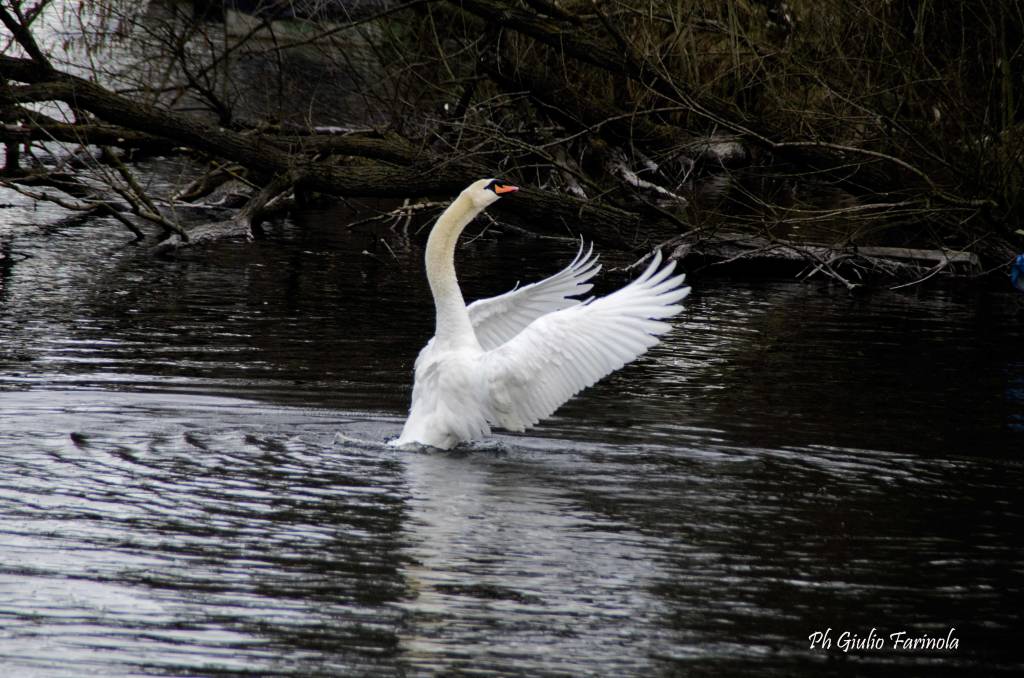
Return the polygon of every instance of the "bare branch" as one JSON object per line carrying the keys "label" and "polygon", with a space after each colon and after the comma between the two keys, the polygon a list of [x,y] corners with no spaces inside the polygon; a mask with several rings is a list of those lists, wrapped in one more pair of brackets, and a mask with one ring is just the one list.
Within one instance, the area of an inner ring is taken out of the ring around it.
{"label": "bare branch", "polygon": [[29,17],[24,16],[20,10],[20,2],[15,1],[10,4],[15,14],[15,17],[4,6],[0,5],[0,21],[12,35],[28,56],[41,68],[52,72],[53,67],[48,58],[43,54],[31,32],[30,27],[31,22],[46,3],[41,3]]}

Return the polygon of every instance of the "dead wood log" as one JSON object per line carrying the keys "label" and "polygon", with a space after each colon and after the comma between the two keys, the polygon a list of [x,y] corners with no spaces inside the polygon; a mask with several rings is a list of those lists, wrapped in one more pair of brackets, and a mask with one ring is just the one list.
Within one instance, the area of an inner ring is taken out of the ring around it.
{"label": "dead wood log", "polygon": [[[495,173],[482,162],[440,157],[393,137],[376,140],[345,135],[330,141],[330,150],[360,157],[359,161],[345,164],[312,159],[295,146],[296,141],[259,134],[246,134],[209,125],[183,114],[143,106],[79,77],[40,68],[29,60],[0,56],[0,76],[32,84],[0,92],[0,104],[18,104],[43,100],[59,100],[69,102],[111,124],[156,135],[214,156],[237,162],[259,175],[290,177],[297,188],[339,196],[384,197],[452,196],[475,179]],[[537,189],[520,191],[515,200],[504,200],[499,212],[514,216],[538,230],[563,234],[568,227],[595,241],[629,247],[638,242],[639,226],[637,214],[594,202],[584,201]]]}
{"label": "dead wood log", "polygon": [[229,181],[237,180],[245,171],[241,165],[232,165],[216,164],[202,175],[174,193],[171,197],[172,201],[193,202],[205,198]]}
{"label": "dead wood log", "polygon": [[20,120],[28,141],[54,141],[101,146],[114,146],[125,149],[135,149],[157,154],[171,152],[175,147],[174,141],[142,131],[109,125],[84,123],[72,124],[56,120],[38,112],[18,106],[9,108],[1,117],[7,120]]}
{"label": "dead wood log", "polygon": [[857,245],[853,244],[831,245],[733,233],[718,233],[712,238],[701,238],[701,234],[693,232],[667,244],[671,249],[670,258],[699,263],[698,268],[741,265],[792,274],[807,278],[821,273],[842,283],[851,289],[861,285],[864,277],[873,273],[881,273],[890,278],[913,278],[917,280],[945,271],[962,274],[977,274],[981,269],[980,258],[974,253],[956,250]]}
{"label": "dead wood log", "polygon": [[161,255],[188,246],[235,238],[252,239],[275,202],[292,190],[294,179],[286,173],[275,176],[252,197],[245,206],[231,218],[194,227],[185,232],[180,231],[163,240],[151,250],[154,255]]}

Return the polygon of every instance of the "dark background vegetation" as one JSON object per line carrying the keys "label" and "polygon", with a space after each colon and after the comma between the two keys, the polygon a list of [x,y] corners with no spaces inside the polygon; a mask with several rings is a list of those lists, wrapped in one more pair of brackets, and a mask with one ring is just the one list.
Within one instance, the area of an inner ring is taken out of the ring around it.
{"label": "dark background vegetation", "polygon": [[[497,218],[532,232],[587,236],[607,246],[637,251],[669,244],[676,256],[716,262],[787,260],[853,287],[880,274],[918,280],[940,274],[1002,274],[1020,244],[1024,171],[1024,4],[1011,0],[818,2],[661,0],[373,0],[138,3],[115,0],[67,5],[4,0],[0,5],[7,49],[0,61],[0,113],[8,155],[4,185],[85,213],[103,213],[144,238],[173,246],[250,233],[262,221],[314,200],[369,197],[403,199],[377,216],[428,215],[475,177],[501,175],[528,188],[495,209]],[[198,176],[174,195],[151,195],[133,162],[151,155],[184,154],[194,161]],[[189,221],[177,207],[215,202],[238,209]]]}

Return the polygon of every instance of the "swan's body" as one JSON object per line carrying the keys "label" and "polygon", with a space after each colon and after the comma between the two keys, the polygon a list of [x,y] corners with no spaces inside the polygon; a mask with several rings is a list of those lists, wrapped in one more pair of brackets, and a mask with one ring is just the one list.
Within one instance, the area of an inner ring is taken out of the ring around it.
{"label": "swan's body", "polygon": [[608,296],[584,301],[575,298],[593,287],[587,281],[600,270],[591,252],[580,252],[568,267],[545,280],[466,306],[457,282],[454,266],[455,243],[467,224],[504,193],[518,190],[505,182],[485,178],[467,187],[439,218],[428,239],[425,256],[427,276],[436,306],[436,333],[417,357],[411,408],[400,437],[389,444],[397,446],[416,443],[445,449],[488,434],[492,425],[519,432],[547,417],[576,393],[644,353],[672,326],[661,320],[677,314],[690,288],[683,285],[684,275],[672,276],[674,262],[660,268],[660,252],[638,279]]}

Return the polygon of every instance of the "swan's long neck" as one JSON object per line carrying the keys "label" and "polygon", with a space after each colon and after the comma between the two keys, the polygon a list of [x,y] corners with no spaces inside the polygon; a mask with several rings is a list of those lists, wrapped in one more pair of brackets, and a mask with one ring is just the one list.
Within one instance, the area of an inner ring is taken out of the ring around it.
{"label": "swan's long neck", "polygon": [[439,218],[431,232],[426,246],[425,259],[427,277],[434,299],[436,311],[435,341],[456,345],[477,342],[456,276],[454,262],[456,242],[463,230],[481,210],[475,206],[470,198],[464,194],[460,194]]}

